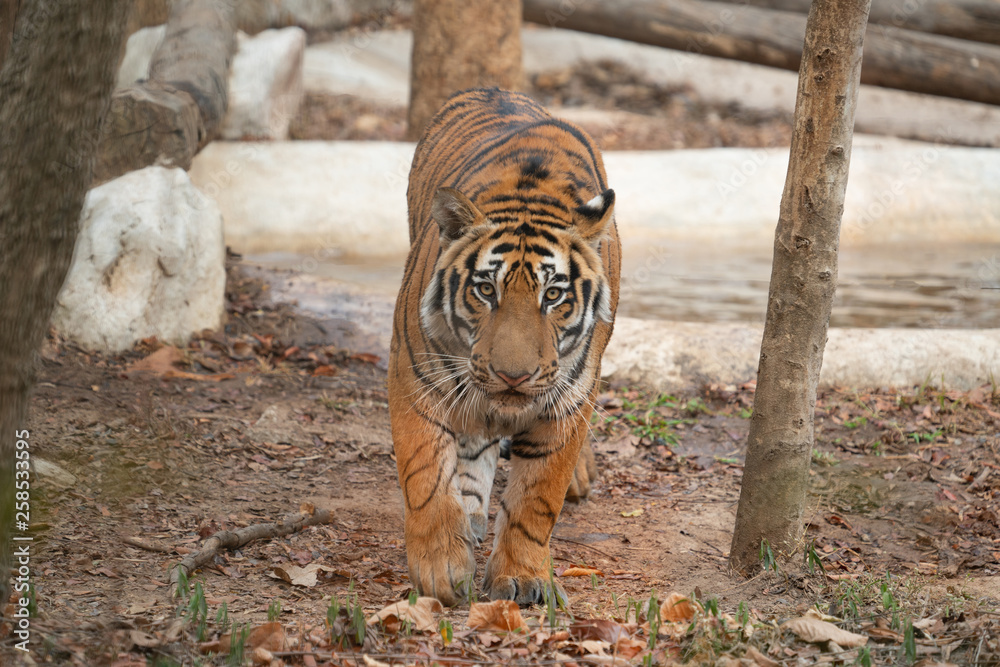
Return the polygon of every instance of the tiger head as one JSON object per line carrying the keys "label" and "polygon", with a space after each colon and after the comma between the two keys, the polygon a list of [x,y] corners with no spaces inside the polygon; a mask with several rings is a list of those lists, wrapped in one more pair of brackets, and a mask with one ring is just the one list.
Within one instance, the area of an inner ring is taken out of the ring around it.
{"label": "tiger head", "polygon": [[[609,189],[581,206],[567,207],[554,198],[544,196],[547,212],[543,222],[524,204],[520,215],[513,214],[510,199],[494,198],[480,208],[458,190],[442,187],[435,194],[430,212],[440,228],[441,251],[421,304],[421,322],[446,361],[437,375],[455,400],[471,400],[484,418],[504,421],[546,413],[555,418],[574,412],[589,393],[592,380],[590,344],[596,323],[613,321],[611,289],[598,250],[613,221],[614,191]],[[551,212],[561,211],[560,220]]]}

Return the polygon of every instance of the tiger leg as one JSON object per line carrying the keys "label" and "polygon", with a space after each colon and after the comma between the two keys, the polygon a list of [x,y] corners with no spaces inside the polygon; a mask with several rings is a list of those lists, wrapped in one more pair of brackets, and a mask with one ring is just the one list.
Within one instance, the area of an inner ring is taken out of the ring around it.
{"label": "tiger leg", "polygon": [[580,450],[578,461],[569,487],[566,493],[566,501],[578,502],[589,496],[591,489],[591,482],[597,479],[598,474],[595,456],[589,438],[585,438]]}
{"label": "tiger leg", "polygon": [[488,507],[494,478],[497,467],[500,448],[500,439],[490,440],[479,437],[459,438],[457,456],[458,484],[464,506],[469,517],[472,530],[479,544],[485,539],[488,529]]}
{"label": "tiger leg", "polygon": [[411,409],[400,415],[393,415],[392,424],[394,447],[404,504],[406,549],[411,582],[422,594],[434,597],[447,605],[453,605],[463,600],[471,587],[475,569],[473,546],[477,541],[463,502],[458,480],[458,449],[456,437],[448,428]]}
{"label": "tiger leg", "polygon": [[[487,564],[483,587],[491,599],[512,599],[521,604],[538,604],[544,602],[546,591],[551,589],[549,543],[552,530],[560,513],[567,490],[574,476],[581,447],[589,433],[586,420],[579,413],[559,422],[543,422],[530,431],[515,438],[511,445],[512,463],[508,483],[501,499],[496,521],[496,536],[492,553]],[[554,593],[565,603],[565,593],[557,583]]]}

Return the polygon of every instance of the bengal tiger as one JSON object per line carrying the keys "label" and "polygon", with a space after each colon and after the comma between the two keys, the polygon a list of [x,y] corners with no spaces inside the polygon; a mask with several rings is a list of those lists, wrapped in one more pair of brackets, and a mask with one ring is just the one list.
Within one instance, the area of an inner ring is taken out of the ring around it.
{"label": "bengal tiger", "polygon": [[473,546],[486,537],[489,499],[502,438],[508,438],[513,463],[496,518],[494,545],[486,566],[483,589],[491,599],[512,599],[521,604],[541,603],[549,590],[566,600],[561,588],[551,591],[548,560],[550,536],[565,499],[585,497],[596,474],[589,427],[603,353],[612,331],[619,293],[620,248],[613,212],[615,192],[608,188],[601,154],[584,130],[554,117],[526,95],[495,89],[476,89],[454,95],[430,121],[414,153],[407,194],[411,246],[394,313],[388,385],[392,435],[404,505],[405,541],[411,581],[418,590],[452,606],[470,593],[475,569]]}

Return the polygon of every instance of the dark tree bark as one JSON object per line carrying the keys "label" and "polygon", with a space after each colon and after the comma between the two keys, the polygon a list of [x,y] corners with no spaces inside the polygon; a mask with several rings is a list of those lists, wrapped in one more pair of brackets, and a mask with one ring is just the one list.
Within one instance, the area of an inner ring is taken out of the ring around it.
{"label": "dark tree bark", "polygon": [[474,3],[463,0],[415,0],[413,24],[414,41],[411,62],[410,99],[408,119],[408,138],[416,140],[427,122],[453,93],[470,88],[496,86],[517,91],[522,85],[522,56],[520,30],[522,9],[520,0],[480,0]]}
{"label": "dark tree bark", "polygon": [[848,176],[865,30],[871,0],[815,0],[809,15],[799,79],[790,159],[775,237],[772,271],[744,475],[729,563],[735,571],[748,576],[760,567],[759,550],[765,539],[775,554],[789,555],[797,548],[801,535],[812,447],[815,400],[837,278],[840,225]]}
{"label": "dark tree bark", "polygon": [[[884,26],[890,26],[949,36],[957,38],[1000,45],[1000,3],[995,0],[873,0],[869,20],[869,30]],[[808,13],[812,0],[720,0],[720,1],[778,10]]]}
{"label": "dark tree bark", "polygon": [[14,38],[0,74],[0,208],[0,608],[4,607],[10,593],[11,542],[14,514],[16,432],[25,430],[29,392],[35,380],[35,355],[48,328],[50,314],[72,258],[84,196],[91,179],[94,151],[115,79],[128,3],[124,0],[21,0]]}
{"label": "dark tree bark", "polygon": [[[790,70],[799,70],[807,18],[797,13],[726,4],[707,0],[636,0],[620,5],[602,0],[524,0],[525,19],[534,22],[609,36],[693,53],[738,60]],[[880,25],[866,36],[865,61],[860,80],[865,84],[1000,105],[1000,47]]]}
{"label": "dark tree bark", "polygon": [[9,49],[13,35],[14,25],[18,10],[20,0],[0,0],[0,66],[1,68]]}

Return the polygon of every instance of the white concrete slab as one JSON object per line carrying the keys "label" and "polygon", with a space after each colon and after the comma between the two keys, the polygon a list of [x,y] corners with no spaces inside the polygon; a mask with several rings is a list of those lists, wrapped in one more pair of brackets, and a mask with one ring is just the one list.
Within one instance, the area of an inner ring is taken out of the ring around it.
{"label": "white concrete slab", "polygon": [[[261,143],[213,142],[196,157],[190,171],[191,181],[222,208],[228,244],[240,253],[281,252],[313,253],[318,259],[342,255],[373,256],[404,255],[408,248],[405,192],[413,145],[387,142],[283,142]],[[740,238],[752,243],[767,243],[773,237],[787,165],[787,152],[782,149],[709,149],[673,151],[611,152],[604,155],[610,183],[617,193],[616,216],[621,234],[627,242],[684,239]],[[854,149],[843,224],[843,244],[936,243],[943,238],[951,242],[1000,242],[1000,155],[999,151],[880,140],[860,142]]]}

